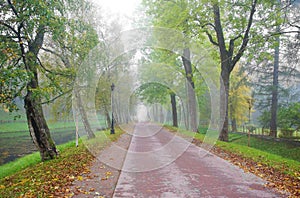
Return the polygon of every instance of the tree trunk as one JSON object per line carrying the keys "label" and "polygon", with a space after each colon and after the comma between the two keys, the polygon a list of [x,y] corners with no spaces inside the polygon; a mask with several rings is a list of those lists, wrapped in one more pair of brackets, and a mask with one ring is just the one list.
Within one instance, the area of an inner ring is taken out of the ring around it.
{"label": "tree trunk", "polygon": [[30,134],[35,145],[39,151],[40,152],[41,160],[44,161],[49,159],[53,159],[58,153],[54,142],[51,137],[50,132],[43,114],[42,106],[41,105],[33,96],[32,92],[28,91],[26,95],[24,100],[25,104],[25,108],[27,119]]}
{"label": "tree trunk", "polygon": [[178,121],[177,114],[176,99],[176,95],[173,93],[170,94],[171,99],[172,113],[173,126],[176,127],[178,127]]}
{"label": "tree trunk", "polygon": [[[280,36],[278,35],[276,36],[276,40],[277,46],[275,47],[274,58],[273,79],[272,94],[271,107],[271,111],[270,130],[270,136],[275,137],[277,137],[277,118],[278,100],[278,79],[279,63],[279,59],[280,41]],[[277,25],[276,31],[278,32],[280,31],[280,27],[278,26]]]}
{"label": "tree trunk", "polygon": [[163,108],[164,107],[160,106],[159,111],[159,121],[160,123],[164,123],[164,117],[163,112]]}
{"label": "tree trunk", "polygon": [[[229,79],[230,73],[227,68],[226,66],[222,66],[221,76],[221,80],[220,99],[220,117],[223,118],[224,116],[224,122],[220,124],[223,126],[221,132],[219,136],[219,140],[228,142],[228,104],[229,88]],[[222,65],[225,64],[227,63],[222,63]],[[223,85],[223,89],[222,87]]]}
{"label": "tree trunk", "polygon": [[232,130],[233,132],[237,132],[237,127],[236,120],[234,117],[231,121],[232,126]]}
{"label": "tree trunk", "polygon": [[75,89],[76,100],[79,110],[85,130],[88,136],[88,139],[95,138],[95,135],[92,130],[89,122],[87,116],[86,112],[82,103],[82,100],[80,94],[76,88]]}
{"label": "tree trunk", "polygon": [[197,132],[198,130],[197,108],[195,91],[195,87],[193,79],[192,65],[190,59],[190,50],[189,48],[185,48],[183,53],[182,60],[185,70],[186,77],[188,84],[187,88],[188,96],[188,103],[189,115],[190,130],[194,132]]}
{"label": "tree trunk", "polygon": [[30,80],[27,85],[27,93],[24,99],[24,106],[26,113],[27,121],[30,134],[35,145],[40,152],[41,160],[44,161],[48,159],[53,159],[58,153],[54,142],[51,137],[50,132],[43,113],[41,101],[39,96],[34,96],[33,91],[39,88],[38,75],[37,69],[38,65],[37,61],[37,57],[40,49],[43,44],[45,31],[44,27],[40,26],[37,31],[35,39],[28,45],[29,52],[26,55],[23,47],[22,49],[23,61],[25,65],[27,72],[33,74],[32,78]]}

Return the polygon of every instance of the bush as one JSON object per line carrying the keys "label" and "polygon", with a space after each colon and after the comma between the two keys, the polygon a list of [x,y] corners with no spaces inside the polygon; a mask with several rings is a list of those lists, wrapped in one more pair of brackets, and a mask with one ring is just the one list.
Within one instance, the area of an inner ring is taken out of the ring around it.
{"label": "bush", "polygon": [[295,130],[296,129],[289,128],[287,129],[281,129],[281,134],[280,132],[279,137],[292,137]]}

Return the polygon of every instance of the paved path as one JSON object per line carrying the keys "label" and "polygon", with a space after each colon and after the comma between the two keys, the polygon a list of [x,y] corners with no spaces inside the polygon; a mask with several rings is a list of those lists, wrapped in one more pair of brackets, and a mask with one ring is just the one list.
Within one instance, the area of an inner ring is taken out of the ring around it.
{"label": "paved path", "polygon": [[281,197],[282,195],[264,187],[264,181],[252,174],[243,172],[242,170],[226,161],[200,148],[195,146],[184,139],[180,138],[156,125],[147,123],[140,123],[136,125],[131,142],[113,197],[168,197],[172,198],[181,197],[228,197],[232,198],[239,197]]}

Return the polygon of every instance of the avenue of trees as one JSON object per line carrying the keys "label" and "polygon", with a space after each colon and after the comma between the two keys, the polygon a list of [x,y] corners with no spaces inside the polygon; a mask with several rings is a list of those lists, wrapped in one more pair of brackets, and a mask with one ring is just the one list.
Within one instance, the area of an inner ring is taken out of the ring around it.
{"label": "avenue of trees", "polygon": [[[251,114],[255,109],[268,112],[267,126],[270,130],[270,136],[277,137],[278,121],[278,110],[280,106],[285,106],[289,103],[298,103],[299,99],[295,98],[284,104],[284,98],[288,90],[296,86],[299,81],[299,1],[265,1],[261,0],[243,1],[196,1],[174,0],[165,1],[153,0],[143,0],[145,11],[151,19],[151,25],[177,29],[191,41],[215,50],[214,57],[220,64],[220,83],[225,88],[220,90],[221,104],[220,114],[225,116],[219,139],[228,142],[229,120],[232,126],[232,130],[236,130],[236,122],[245,123],[250,120]],[[194,91],[196,78],[193,78],[197,70],[197,65],[190,61],[189,49],[184,49],[181,66],[186,72],[186,76]],[[239,63],[243,71],[234,74],[233,71]],[[164,58],[164,55],[159,58]]]}
{"label": "avenue of trees", "polygon": [[[225,117],[221,125],[219,139],[227,142],[230,124],[233,131],[238,131],[237,126],[250,120],[250,115],[255,109],[263,113],[259,119],[265,128],[270,128],[270,136],[277,137],[277,128],[299,130],[299,97],[295,93],[299,92],[300,25],[299,2],[295,0],[205,0],[201,1],[179,0],[143,0],[139,22],[150,26],[174,29],[182,33],[187,41],[207,50],[206,58],[210,60],[201,64],[194,62],[193,52],[187,44],[180,55],[164,49],[144,49],[140,52],[142,57],[139,64],[152,66],[138,68],[138,82],[143,83],[150,79],[165,83],[145,83],[135,91],[139,100],[151,104],[159,104],[171,111],[173,126],[179,126],[179,117],[183,117],[185,128],[195,132],[199,131],[199,123],[210,123],[210,93],[205,81],[199,70],[203,67],[212,67],[217,64],[217,69],[212,71],[214,80],[220,81],[220,114]],[[88,80],[100,76],[97,81],[95,93],[95,110],[105,117],[107,127],[111,122],[111,84],[116,83],[115,118],[119,123],[129,122],[128,113],[132,108],[121,98],[126,98],[135,82],[131,66],[135,51],[114,58],[109,48],[117,39],[123,27],[116,21],[105,21],[92,3],[84,0],[51,1],[27,0],[6,0],[0,2],[0,104],[11,111],[17,111],[16,98],[23,99],[30,135],[41,155],[42,160],[53,159],[57,154],[56,146],[53,140],[44,115],[43,106],[51,104],[54,112],[71,114],[72,96],[79,112],[73,112],[75,117],[79,115],[88,138],[95,137],[94,130],[88,120],[90,104],[83,99],[87,93],[83,87],[89,84]],[[100,46],[94,65],[101,65],[101,69],[93,74],[88,68],[79,70],[86,80],[81,80],[79,85],[75,83],[79,66],[86,64],[84,60],[96,46]],[[183,86],[182,92],[165,85]],[[175,94],[185,95],[184,99],[179,97]],[[169,67],[161,67],[165,63]]]}

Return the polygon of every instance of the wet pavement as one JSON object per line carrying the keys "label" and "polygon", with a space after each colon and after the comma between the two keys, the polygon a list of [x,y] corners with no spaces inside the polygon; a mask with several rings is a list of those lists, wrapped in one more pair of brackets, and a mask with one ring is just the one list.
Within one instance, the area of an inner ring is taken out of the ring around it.
{"label": "wet pavement", "polygon": [[190,143],[190,139],[183,139],[157,125],[149,123],[138,123],[135,127],[131,141],[113,197],[168,197],[172,198],[181,197],[228,197],[232,198],[239,197],[284,197],[283,195],[275,191],[264,186],[266,182],[260,178],[250,173],[246,173],[241,169],[218,157]]}

